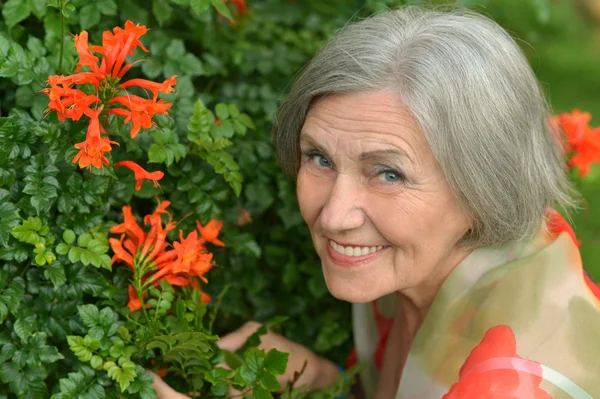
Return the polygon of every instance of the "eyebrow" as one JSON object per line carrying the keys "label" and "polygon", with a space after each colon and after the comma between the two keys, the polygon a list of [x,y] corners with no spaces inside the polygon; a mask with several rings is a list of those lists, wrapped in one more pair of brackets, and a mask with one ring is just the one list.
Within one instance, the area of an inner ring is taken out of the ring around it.
{"label": "eyebrow", "polygon": [[[387,149],[383,150],[378,150],[361,153],[359,157],[359,161],[373,161],[388,160],[394,157],[400,157],[408,159],[412,163],[412,159],[403,151],[399,149]],[[316,141],[310,134],[306,133],[301,133],[300,138],[300,143],[304,142],[307,144],[313,145],[316,149],[324,153],[327,151],[319,144]]]}
{"label": "eyebrow", "polygon": [[402,157],[407,159],[412,162],[411,158],[403,151],[399,149],[388,149],[384,150],[380,150],[365,152],[360,155],[359,158],[360,161],[375,161],[383,159],[388,159],[394,157]]}

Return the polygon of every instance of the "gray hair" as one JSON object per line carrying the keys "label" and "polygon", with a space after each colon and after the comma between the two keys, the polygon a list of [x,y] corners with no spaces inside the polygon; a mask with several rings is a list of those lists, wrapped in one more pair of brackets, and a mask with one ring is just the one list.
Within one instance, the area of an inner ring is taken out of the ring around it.
{"label": "gray hair", "polygon": [[565,172],[565,162],[560,142],[549,126],[549,110],[535,76],[521,50],[506,31],[490,19],[466,10],[441,11],[414,7],[403,7],[350,24],[334,36],[303,70],[279,109],[273,131],[277,152],[284,170],[293,177],[297,176],[300,163],[299,135],[307,113],[314,101],[330,94],[391,89],[396,90],[419,124],[458,201],[473,218],[473,226],[463,242],[468,245],[478,246],[498,244],[533,236],[542,227],[546,207],[558,204],[565,208],[573,206],[572,189]]}

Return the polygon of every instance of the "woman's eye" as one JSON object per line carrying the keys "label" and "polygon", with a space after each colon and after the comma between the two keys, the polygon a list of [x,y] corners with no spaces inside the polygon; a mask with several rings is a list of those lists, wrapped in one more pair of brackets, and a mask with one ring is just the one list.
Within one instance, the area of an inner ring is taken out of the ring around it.
{"label": "woman's eye", "polygon": [[403,182],[406,180],[404,176],[401,173],[394,170],[384,170],[379,172],[379,178],[385,182],[386,183],[392,183]]}
{"label": "woman's eye", "polygon": [[307,163],[309,162],[318,167],[323,168],[328,168],[332,167],[332,165],[331,161],[320,153],[315,151],[308,151],[303,153],[303,157]]}
{"label": "woman's eye", "polygon": [[318,166],[323,167],[330,167],[331,165],[328,159],[320,155],[314,155],[314,161]]}

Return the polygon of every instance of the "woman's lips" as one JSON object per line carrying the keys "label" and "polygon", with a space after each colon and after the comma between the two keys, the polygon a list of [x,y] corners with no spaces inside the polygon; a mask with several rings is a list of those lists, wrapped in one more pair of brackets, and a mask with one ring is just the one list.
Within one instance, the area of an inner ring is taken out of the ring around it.
{"label": "woman's lips", "polygon": [[[328,239],[327,248],[328,255],[335,265],[346,267],[351,267],[360,265],[368,262],[379,255],[379,254],[388,247],[385,246],[378,246],[376,251],[369,253],[364,255],[354,256],[343,254],[335,250],[332,246],[332,241]],[[334,245],[340,245],[334,242],[333,246]]]}

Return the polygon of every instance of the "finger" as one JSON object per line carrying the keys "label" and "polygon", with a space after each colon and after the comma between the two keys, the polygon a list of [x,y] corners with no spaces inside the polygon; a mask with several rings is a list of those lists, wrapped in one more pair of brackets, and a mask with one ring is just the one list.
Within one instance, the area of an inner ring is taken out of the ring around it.
{"label": "finger", "polygon": [[189,397],[181,393],[177,392],[168,385],[157,375],[153,371],[146,370],[146,372],[152,376],[154,380],[152,386],[155,390],[157,394],[157,399],[190,399]]}
{"label": "finger", "polygon": [[249,337],[253,334],[261,327],[260,323],[253,321],[249,321],[244,324],[241,328],[220,338],[216,343],[221,349],[226,350],[230,352],[235,352],[239,350],[245,343]]}

